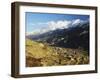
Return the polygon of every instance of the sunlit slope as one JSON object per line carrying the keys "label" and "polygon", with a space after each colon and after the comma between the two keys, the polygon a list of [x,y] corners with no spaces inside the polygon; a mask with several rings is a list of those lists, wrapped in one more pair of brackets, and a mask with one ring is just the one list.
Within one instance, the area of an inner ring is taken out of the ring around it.
{"label": "sunlit slope", "polygon": [[26,42],[26,65],[27,67],[42,66],[47,66],[62,65],[68,65],[87,64],[89,63],[89,58],[87,54],[88,53],[82,50],[76,49],[64,48],[52,46],[47,45],[49,44],[43,43],[42,43],[34,41],[27,39]]}
{"label": "sunlit slope", "polygon": [[26,55],[29,56],[36,58],[41,58],[46,57],[52,55],[53,52],[54,54],[54,52],[51,47],[50,47],[45,44],[37,42],[27,39],[26,42]]}

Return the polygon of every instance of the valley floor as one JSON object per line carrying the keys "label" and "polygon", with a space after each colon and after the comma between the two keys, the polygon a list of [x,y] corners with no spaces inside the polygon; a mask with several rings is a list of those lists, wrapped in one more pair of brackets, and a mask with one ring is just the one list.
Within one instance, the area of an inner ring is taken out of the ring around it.
{"label": "valley floor", "polygon": [[53,66],[68,65],[76,65],[89,64],[89,59],[88,52],[85,51],[80,49],[63,48],[59,47],[51,46],[45,43],[38,42],[27,39],[26,40],[26,67],[32,67],[47,66]]}

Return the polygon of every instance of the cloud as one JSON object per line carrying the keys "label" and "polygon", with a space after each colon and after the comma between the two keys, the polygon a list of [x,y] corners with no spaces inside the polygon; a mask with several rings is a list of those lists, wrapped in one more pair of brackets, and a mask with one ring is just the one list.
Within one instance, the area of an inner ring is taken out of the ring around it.
{"label": "cloud", "polygon": [[50,31],[58,29],[63,29],[71,27],[73,27],[80,24],[81,22],[81,24],[85,22],[86,22],[86,20],[77,19],[73,20],[62,20],[54,21],[44,22],[46,23],[42,22],[44,23],[40,22],[42,23],[37,23],[37,26],[43,26],[36,31],[37,30],[34,31],[33,29],[33,32],[38,34],[39,33],[40,34]]}
{"label": "cloud", "polygon": [[58,29],[61,29],[68,28],[71,23],[71,21],[64,20],[61,20],[57,21],[51,21],[44,23],[38,23],[38,25],[42,25],[43,26],[44,24],[44,27],[42,27],[40,28],[40,32],[41,34],[46,32]]}
{"label": "cloud", "polygon": [[69,20],[71,21],[67,20],[63,20],[55,21],[51,21],[45,24],[49,25],[47,26],[49,29],[50,30],[62,29],[72,27],[74,27],[80,24],[83,24],[87,22],[87,20],[76,19],[74,20]]}
{"label": "cloud", "polygon": [[62,20],[58,21],[54,21],[48,22],[48,26],[51,30],[60,29],[68,28],[69,26],[70,23],[71,25],[71,21],[65,21],[67,20],[61,21]]}

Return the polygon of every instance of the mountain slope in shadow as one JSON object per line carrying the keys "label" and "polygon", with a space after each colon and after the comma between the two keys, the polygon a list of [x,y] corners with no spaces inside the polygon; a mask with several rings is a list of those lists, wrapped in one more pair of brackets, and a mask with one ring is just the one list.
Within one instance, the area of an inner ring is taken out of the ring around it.
{"label": "mountain slope in shadow", "polygon": [[89,22],[86,23],[82,24],[79,24],[75,26],[70,27],[66,29],[55,29],[57,30],[47,32],[42,34],[36,35],[30,35],[26,36],[26,38],[37,41],[47,43],[52,46],[55,46],[67,48],[74,48],[75,49],[80,48],[85,50],[88,51],[89,54]]}

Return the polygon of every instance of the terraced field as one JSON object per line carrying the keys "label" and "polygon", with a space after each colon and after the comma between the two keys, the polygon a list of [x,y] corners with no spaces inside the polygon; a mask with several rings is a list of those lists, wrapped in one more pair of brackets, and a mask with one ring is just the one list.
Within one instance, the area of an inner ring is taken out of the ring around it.
{"label": "terraced field", "polygon": [[64,48],[52,46],[48,45],[50,44],[38,42],[37,41],[33,41],[29,39],[26,39],[26,67],[30,67],[43,66],[52,66],[67,65],[74,65],[85,64],[89,64],[89,57],[87,52],[82,50],[83,49],[78,49]]}

